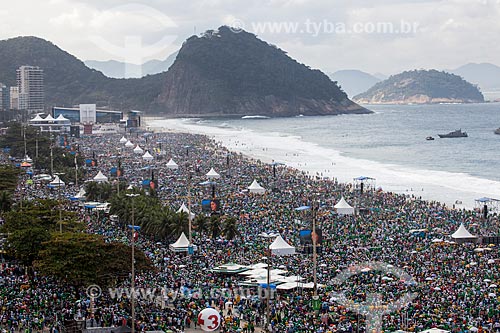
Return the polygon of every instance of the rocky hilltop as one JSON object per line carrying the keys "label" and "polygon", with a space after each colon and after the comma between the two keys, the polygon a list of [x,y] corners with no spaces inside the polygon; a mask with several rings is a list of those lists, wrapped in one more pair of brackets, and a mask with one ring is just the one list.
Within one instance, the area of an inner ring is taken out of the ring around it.
{"label": "rocky hilltop", "polygon": [[467,103],[484,102],[484,97],[478,88],[465,80],[459,76],[452,74],[435,70],[413,70],[394,75],[385,80],[378,83],[365,92],[354,96],[353,100],[358,103],[367,104],[421,104],[444,103]]}
{"label": "rocky hilltop", "polygon": [[200,36],[192,36],[184,43],[174,63],[166,74],[161,92],[156,101],[155,109],[169,115],[262,115],[274,117],[279,116],[312,115],[329,115],[345,113],[366,113],[371,112],[349,100],[345,93],[321,71],[312,69],[292,59],[282,50],[259,39],[254,35],[244,31],[234,32],[229,28],[224,26],[216,30],[208,31]]}
{"label": "rocky hilltop", "polygon": [[200,36],[193,36],[185,41],[174,63],[167,72],[133,79],[117,79],[106,77],[103,73],[89,68],[81,61],[48,41],[34,37],[21,37],[0,41],[0,82],[13,87],[16,83],[16,69],[23,65],[40,66],[44,71],[46,108],[54,106],[70,106],[82,103],[94,103],[101,107],[124,110],[131,109],[141,110],[149,114],[174,117],[199,116],[262,115],[266,116],[331,115],[345,113],[366,113],[371,112],[349,100],[346,94],[322,72],[310,68],[291,59],[284,51],[259,39],[254,35],[243,31],[235,33],[225,26],[215,31],[208,31]]}

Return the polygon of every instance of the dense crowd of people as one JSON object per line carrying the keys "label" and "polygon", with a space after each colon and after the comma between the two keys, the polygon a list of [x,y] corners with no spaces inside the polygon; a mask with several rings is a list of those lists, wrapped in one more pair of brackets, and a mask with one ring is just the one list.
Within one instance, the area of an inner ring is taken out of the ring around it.
{"label": "dense crowd of people", "polygon": [[[367,317],[342,303],[338,296],[340,291],[359,304],[368,303],[372,294],[379,294],[384,304],[394,303],[406,293],[414,292],[417,296],[403,308],[383,315],[383,331],[407,330],[416,332],[435,327],[455,332],[483,331],[500,332],[500,298],[497,294],[500,275],[497,245],[457,244],[448,238],[462,223],[475,235],[498,235],[499,225],[496,213],[485,219],[479,211],[454,209],[441,203],[424,201],[416,197],[387,192],[366,186],[362,192],[356,185],[339,183],[334,179],[321,179],[282,165],[270,165],[232,153],[206,136],[178,133],[137,133],[127,136],[129,140],[154,156],[154,160],[147,161],[120,142],[120,135],[90,136],[77,139],[80,154],[96,157],[97,166],[85,166],[89,181],[100,171],[114,181],[109,171],[120,162],[124,177],[131,187],[142,187],[142,181],[153,176],[156,181],[156,194],[164,204],[176,210],[191,196],[192,212],[202,215],[201,200],[212,198],[212,188],[201,183],[207,180],[206,174],[212,167],[222,176],[215,183],[216,197],[221,200],[222,214],[237,217],[240,236],[230,241],[221,237],[214,239],[195,231],[193,241],[198,247],[194,254],[174,252],[168,247],[176,238],[159,241],[141,235],[135,245],[143,250],[157,268],[157,272],[137,275],[135,288],[149,288],[157,291],[154,297],[136,297],[136,328],[140,331],[160,330],[182,332],[188,328],[196,329],[198,312],[209,306],[219,310],[223,318],[222,330],[226,332],[253,332],[265,326],[274,332],[363,332],[368,326]],[[104,289],[99,297],[91,299],[85,289],[76,291],[48,277],[36,275],[34,285],[27,285],[25,270],[13,261],[3,261],[0,276],[0,327],[6,331],[60,331],[63,323],[76,319],[86,321],[87,327],[110,327],[130,323],[130,299],[126,294],[117,295]],[[313,259],[308,248],[301,247],[299,231],[310,228],[313,217],[322,232],[322,242],[317,259],[318,293],[321,305],[319,311],[312,308],[313,289],[302,288],[280,291],[270,303],[270,322],[267,322],[267,305],[254,286],[245,296],[239,292],[243,277],[237,274],[214,273],[211,269],[226,263],[249,265],[261,262],[270,240],[259,237],[262,232],[276,232],[299,250],[294,256],[271,256],[271,265],[303,278],[303,282],[313,282]],[[127,230],[121,228],[105,212],[85,209],[80,201],[65,200],[64,209],[76,211],[87,224],[86,232],[102,235],[108,240],[130,243]],[[50,189],[42,182],[27,183],[28,175],[22,175],[16,195],[27,199],[72,197],[80,190],[68,182],[64,188]],[[334,278],[354,265],[364,262],[382,262],[402,269],[412,277],[411,285],[388,271],[371,270],[369,265],[339,286]],[[337,215],[333,207],[343,197],[358,210],[356,215]],[[254,178],[268,191],[263,195],[249,193],[247,189]],[[179,166],[178,170],[167,169],[166,164],[171,157]],[[185,186],[190,173],[192,186]],[[313,209],[295,210],[306,205]],[[116,288],[129,287],[128,282]]]}

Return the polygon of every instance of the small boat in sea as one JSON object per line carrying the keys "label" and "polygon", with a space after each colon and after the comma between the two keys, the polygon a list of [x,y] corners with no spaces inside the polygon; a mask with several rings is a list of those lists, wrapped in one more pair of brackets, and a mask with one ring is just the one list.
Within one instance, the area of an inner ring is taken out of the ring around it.
{"label": "small boat in sea", "polygon": [[431,136],[430,136],[426,137],[427,142],[428,141],[431,141],[435,139]]}
{"label": "small boat in sea", "polygon": [[466,132],[462,132],[461,129],[445,134],[439,134],[437,135],[441,138],[455,138],[468,137],[468,135]]}
{"label": "small boat in sea", "polygon": [[496,134],[500,135],[500,128],[498,128],[493,132]]}

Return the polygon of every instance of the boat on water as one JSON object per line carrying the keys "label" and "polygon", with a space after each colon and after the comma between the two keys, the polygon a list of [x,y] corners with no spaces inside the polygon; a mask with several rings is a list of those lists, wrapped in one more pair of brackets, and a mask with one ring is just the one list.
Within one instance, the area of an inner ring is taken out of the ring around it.
{"label": "boat on water", "polygon": [[430,136],[429,136],[425,138],[427,139],[425,140],[430,141],[435,140],[434,137]]}
{"label": "boat on water", "polygon": [[496,134],[500,135],[500,128],[498,128],[493,132]]}
{"label": "boat on water", "polygon": [[441,138],[455,138],[468,137],[468,135],[466,132],[462,132],[461,129],[445,134],[439,134],[437,135]]}

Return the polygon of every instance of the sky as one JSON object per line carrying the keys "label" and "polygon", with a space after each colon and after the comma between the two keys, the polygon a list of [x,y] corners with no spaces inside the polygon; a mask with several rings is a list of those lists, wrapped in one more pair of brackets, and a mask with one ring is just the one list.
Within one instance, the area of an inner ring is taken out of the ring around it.
{"label": "sky", "polygon": [[343,69],[358,69],[372,73],[394,74],[404,70],[427,68],[453,69],[470,62],[489,62],[500,66],[500,0],[259,0],[137,0],[129,2],[125,0],[16,0],[0,7],[0,39],[22,36],[37,36],[48,40],[82,60],[116,60],[139,64],[151,59],[163,59],[180,48],[184,40],[196,33],[226,25],[254,33],[260,38],[283,49],[297,61],[329,73]]}

